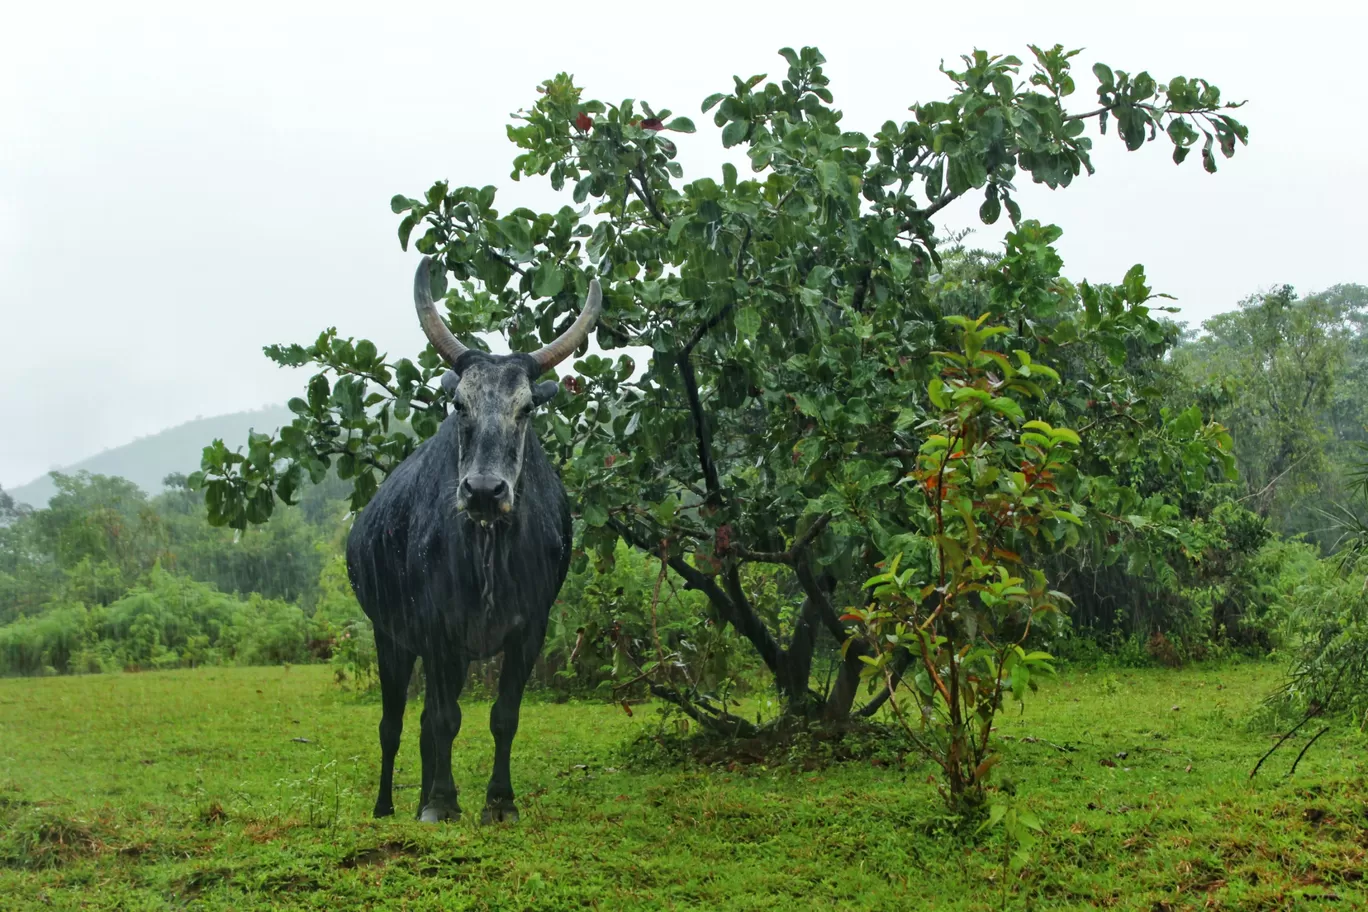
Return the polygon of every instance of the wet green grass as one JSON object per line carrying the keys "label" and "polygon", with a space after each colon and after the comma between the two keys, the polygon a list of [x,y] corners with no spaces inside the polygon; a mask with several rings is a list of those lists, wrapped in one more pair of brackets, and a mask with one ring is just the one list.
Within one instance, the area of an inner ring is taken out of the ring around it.
{"label": "wet green grass", "polygon": [[[654,709],[638,706],[633,717],[603,704],[527,703],[512,765],[523,820],[515,826],[480,828],[476,822],[492,757],[485,703],[468,703],[455,761],[467,813],[461,822],[432,828],[411,821],[416,789],[398,790],[399,817],[379,822],[369,819],[378,766],[378,707],[333,689],[326,668],[224,669],[0,682],[0,909],[810,909],[1255,909],[1367,907],[1368,804],[1363,737],[1344,723],[1316,742],[1291,780],[1283,776],[1306,738],[1298,735],[1251,784],[1247,771],[1271,743],[1269,730],[1247,724],[1278,675],[1269,664],[1172,671],[1074,673],[1044,685],[1023,716],[1011,712],[999,726],[1020,801],[1040,816],[1048,831],[1023,873],[1004,877],[1001,834],[962,848],[936,829],[940,808],[925,766],[877,760],[812,769],[629,767],[620,746],[656,726]],[[416,712],[411,711],[397,782],[417,782]]]}

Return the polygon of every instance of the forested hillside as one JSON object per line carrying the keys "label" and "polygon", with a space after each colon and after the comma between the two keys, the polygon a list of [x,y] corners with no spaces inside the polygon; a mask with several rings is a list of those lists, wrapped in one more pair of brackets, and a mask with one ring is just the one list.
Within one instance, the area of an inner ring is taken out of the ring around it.
{"label": "forested hillside", "polygon": [[[198,467],[204,442],[209,439],[244,440],[251,429],[271,434],[294,417],[283,405],[197,419],[107,450],[63,468],[62,473],[69,475],[87,472],[93,475],[117,476],[133,482],[146,493],[155,494],[161,490],[163,478],[172,473],[187,474]],[[44,506],[58,490],[50,475],[46,475],[16,487],[9,492],[15,502],[36,507]]]}

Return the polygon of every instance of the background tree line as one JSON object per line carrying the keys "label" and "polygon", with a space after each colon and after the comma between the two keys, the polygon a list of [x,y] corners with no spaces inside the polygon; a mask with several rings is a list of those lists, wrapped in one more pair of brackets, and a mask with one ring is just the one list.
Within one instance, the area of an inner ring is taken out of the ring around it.
{"label": "background tree line", "polygon": [[[187,488],[183,474],[166,477],[163,492],[151,497],[122,477],[52,473],[57,493],[44,509],[18,505],[0,489],[0,675],[91,673],[218,664],[269,664],[333,661],[340,681],[366,688],[375,684],[371,632],[347,581],[343,547],[348,526],[350,487],[332,476],[303,490],[298,504],[279,510],[270,524],[237,531],[207,524],[203,494]],[[735,662],[729,637],[722,630],[694,631],[693,595],[678,591],[678,580],[668,580],[663,599],[655,590],[657,575],[642,557],[623,550],[612,572],[575,574],[566,584],[536,683],[564,691],[590,692],[612,676],[615,650],[643,637],[651,624],[651,602],[656,598],[659,629],[677,638],[691,631],[708,649],[694,665],[712,687],[733,673]]]}

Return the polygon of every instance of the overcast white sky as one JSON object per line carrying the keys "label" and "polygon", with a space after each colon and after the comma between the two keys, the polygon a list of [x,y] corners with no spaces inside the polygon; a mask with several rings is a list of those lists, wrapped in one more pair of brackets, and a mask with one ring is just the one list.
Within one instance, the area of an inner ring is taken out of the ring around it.
{"label": "overcast white sky", "polygon": [[[697,108],[706,94],[730,88],[732,74],[782,73],[777,47],[818,44],[849,127],[872,132],[886,119],[904,120],[909,103],[943,97],[948,84],[936,66],[976,47],[1026,56],[1027,43],[1081,45],[1078,107],[1092,107],[1091,63],[1208,78],[1246,106],[1251,142],[1210,177],[1195,159],[1175,169],[1164,143],[1127,156],[1110,133],[1095,157],[1099,174],[1061,193],[1026,187],[1020,197],[1028,215],[1062,225],[1068,275],[1108,282],[1143,261],[1156,288],[1178,295],[1184,317],[1197,322],[1256,290],[1286,281],[1307,292],[1340,282],[1368,282],[1363,240],[1365,129],[1361,52],[1368,18],[1337,4],[1298,1],[1267,12],[1248,2],[1127,4],[1125,18],[1096,13],[1105,3],[826,3],[822,4],[654,3],[399,4],[363,12],[339,5],[12,3],[0,32],[0,485],[12,487],[94,453],[193,418],[285,401],[308,377],[272,367],[259,350],[270,341],[306,341],[327,324],[407,355],[422,341],[408,299],[415,254],[400,251],[387,201],[396,191],[416,195],[436,179],[500,186],[500,209],[554,202],[548,187],[507,181],[513,150],[503,134],[509,113],[532,102],[537,83],[561,70],[572,72],[591,98],[641,98],[695,118],[701,132],[679,140],[687,178],[716,173],[722,156],[716,130]],[[951,214],[948,226],[972,225],[976,201]],[[977,235],[982,246],[997,245],[1001,230]]]}

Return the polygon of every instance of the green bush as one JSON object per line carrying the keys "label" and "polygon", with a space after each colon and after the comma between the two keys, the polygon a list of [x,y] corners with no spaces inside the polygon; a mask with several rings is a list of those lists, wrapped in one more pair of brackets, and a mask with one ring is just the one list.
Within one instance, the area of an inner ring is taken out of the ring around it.
{"label": "green bush", "polygon": [[246,601],[219,592],[213,587],[154,567],[138,584],[109,606],[89,608],[81,603],[51,603],[35,615],[0,627],[0,675],[109,672],[123,668],[143,670],[225,663],[248,664],[301,663],[317,659],[318,627],[298,606],[252,594]]}
{"label": "green bush", "polygon": [[191,637],[205,637],[207,643],[196,642],[194,649],[205,650],[208,642],[216,644],[242,608],[242,603],[233,597],[220,593],[213,587],[154,567],[141,583],[107,608],[100,629],[100,638],[117,644],[116,656],[124,666],[142,669],[172,667],[181,664],[181,652],[191,645]]}
{"label": "green bush", "polygon": [[71,668],[73,656],[80,656],[93,638],[94,615],[81,604],[64,604],[54,606],[34,617],[22,618],[0,629],[0,675],[38,675],[48,673],[65,673]]}

